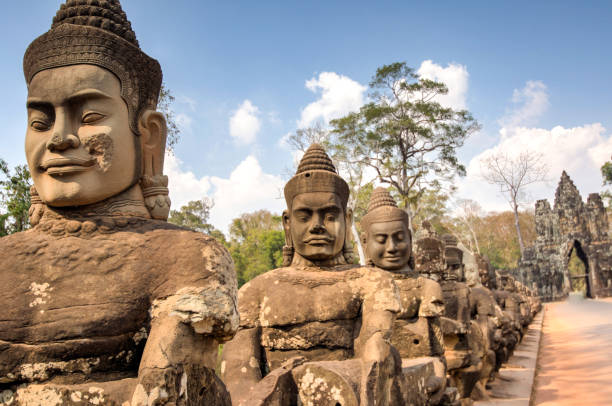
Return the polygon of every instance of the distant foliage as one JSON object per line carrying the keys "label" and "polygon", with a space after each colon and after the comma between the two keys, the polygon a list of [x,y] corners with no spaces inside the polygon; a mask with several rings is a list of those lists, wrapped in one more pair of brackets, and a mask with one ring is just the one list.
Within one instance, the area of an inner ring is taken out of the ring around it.
{"label": "distant foliage", "polygon": [[282,248],[285,243],[284,233],[282,227],[281,217],[266,210],[260,210],[255,212],[243,214],[233,220],[230,230],[230,238],[228,246],[235,264],[239,286],[240,286],[257,276],[272,269],[282,266]]}
{"label": "distant foliage", "polygon": [[4,160],[0,159],[0,236],[4,236],[10,234],[26,230],[30,227],[28,213],[30,205],[30,196],[31,178],[30,173],[26,165],[17,165],[12,172],[8,167],[8,165]]}
{"label": "distant foliage", "polygon": [[[608,161],[601,167],[601,171],[603,179],[603,184],[604,186],[608,185],[612,185],[612,161]],[[612,208],[612,193],[608,188],[601,193],[601,197],[606,201],[608,210]]]}
{"label": "distant foliage", "polygon": [[[495,268],[506,269],[516,268],[521,257],[521,252],[515,225],[514,213],[510,211],[486,214],[479,210],[479,206],[475,206],[472,200],[465,213],[458,216],[447,218],[441,226],[451,233],[457,236],[464,246],[474,253],[479,252],[483,255],[487,256]],[[518,212],[522,236],[526,246],[532,245],[536,240],[535,217],[532,211]]]}
{"label": "distant foliage", "polygon": [[570,258],[568,262],[568,270],[571,277],[577,277],[571,279],[571,287],[572,291],[577,292],[586,292],[586,282],[584,277],[578,277],[586,274],[586,269],[585,265],[582,261],[577,254],[576,249],[573,249],[571,253]]}
{"label": "distant foliage", "polygon": [[210,215],[210,211],[214,205],[214,201],[208,197],[204,197],[203,199],[189,202],[178,210],[171,210],[168,221],[173,224],[185,227],[204,233],[218,237],[217,231],[212,224],[208,223]]}
{"label": "distant foliage", "polygon": [[166,146],[171,152],[179,140],[180,133],[180,129],[177,124],[175,114],[172,108],[172,105],[175,99],[171,92],[164,83],[162,83],[157,108],[159,112],[163,113],[166,119],[167,127],[167,137]]}

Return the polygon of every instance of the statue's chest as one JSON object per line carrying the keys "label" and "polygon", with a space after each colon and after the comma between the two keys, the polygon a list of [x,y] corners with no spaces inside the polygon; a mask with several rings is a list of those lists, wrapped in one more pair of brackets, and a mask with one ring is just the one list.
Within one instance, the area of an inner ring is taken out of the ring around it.
{"label": "statue's chest", "polygon": [[82,239],[74,237],[55,239],[36,236],[26,245],[8,255],[4,270],[0,276],[0,306],[4,309],[0,329],[0,340],[11,342],[40,343],[86,337],[115,336],[125,332],[139,330],[148,318],[148,286],[146,262],[140,261],[136,253],[137,243],[113,240],[111,235],[108,239]]}
{"label": "statue's chest", "polygon": [[444,281],[441,285],[444,297],[445,311],[445,316],[463,323],[468,323],[470,319],[469,298],[469,290],[466,284],[460,282],[448,281]]}
{"label": "statue's chest", "polygon": [[422,291],[421,287],[416,280],[408,279],[406,280],[397,280],[395,281],[400,292],[401,308],[397,319],[410,319],[418,316],[422,300]]}
{"label": "statue's chest", "polygon": [[352,320],[358,318],[360,314],[361,300],[360,296],[349,283],[341,281],[320,283],[320,281],[302,281],[300,282],[279,280],[270,293],[262,298],[259,317],[260,325],[264,327],[293,325],[308,322],[322,322],[338,320]]}

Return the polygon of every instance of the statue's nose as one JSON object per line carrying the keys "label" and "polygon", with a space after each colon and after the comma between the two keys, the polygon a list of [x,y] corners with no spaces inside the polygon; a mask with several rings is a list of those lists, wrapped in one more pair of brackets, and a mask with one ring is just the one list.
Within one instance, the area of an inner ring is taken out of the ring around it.
{"label": "statue's nose", "polygon": [[312,228],[311,231],[312,233],[319,234],[325,232],[325,229],[322,224],[318,223],[315,223]]}
{"label": "statue's nose", "polygon": [[62,151],[71,148],[77,148],[80,144],[80,140],[74,133],[74,129],[71,125],[70,115],[62,109],[58,109],[53,127],[53,134],[46,145],[47,149],[51,151]]}
{"label": "statue's nose", "polygon": [[46,144],[47,149],[51,151],[62,151],[71,148],[75,148],[80,145],[80,141],[78,137],[73,134],[67,134],[63,135],[56,132]]}
{"label": "statue's nose", "polygon": [[395,253],[397,250],[397,243],[392,239],[394,238],[389,238],[387,241],[386,247],[386,251],[389,253]]}

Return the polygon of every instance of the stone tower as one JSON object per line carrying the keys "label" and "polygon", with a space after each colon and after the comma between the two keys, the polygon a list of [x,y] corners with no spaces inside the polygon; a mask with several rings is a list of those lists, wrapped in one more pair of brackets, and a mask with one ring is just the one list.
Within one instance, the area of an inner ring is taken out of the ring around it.
{"label": "stone tower", "polygon": [[527,249],[519,265],[519,271],[529,287],[537,291],[544,300],[554,300],[566,297],[571,290],[572,278],[569,273],[568,264],[570,256],[574,250],[585,266],[586,274],[578,277],[585,279],[587,297],[612,296],[612,243],[609,237],[609,224],[604,206],[599,194],[593,193],[589,195],[585,204],[578,190],[566,172],[563,171],[555,196],[554,205],[552,209],[548,200],[537,200],[535,207],[535,218],[537,238],[535,244]]}

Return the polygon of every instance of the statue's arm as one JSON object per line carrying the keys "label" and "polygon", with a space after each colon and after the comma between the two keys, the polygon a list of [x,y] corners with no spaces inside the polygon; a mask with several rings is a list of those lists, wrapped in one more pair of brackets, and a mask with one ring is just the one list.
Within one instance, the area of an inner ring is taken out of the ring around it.
{"label": "statue's arm", "polygon": [[180,240],[184,254],[178,258],[176,267],[159,276],[156,289],[151,292],[153,300],[149,311],[151,319],[150,328],[139,367],[138,380],[142,387],[136,391],[148,393],[156,387],[166,385],[172,388],[172,381],[180,373],[179,379],[187,379],[187,386],[192,387],[211,386],[202,379],[214,378],[214,372],[217,365],[218,345],[234,337],[239,324],[235,273],[230,255],[216,242],[206,239],[194,239],[191,234],[181,233],[178,237],[190,237]]}
{"label": "statue's arm", "polygon": [[262,358],[260,341],[261,331],[260,327],[253,327],[240,329],[233,339],[224,345],[221,366],[221,377],[231,395],[234,405],[247,400],[250,393],[258,382],[262,379]]}
{"label": "statue's arm", "polygon": [[362,304],[361,327],[354,343],[355,356],[361,358],[372,360],[383,359],[387,356],[386,353],[392,331],[395,318],[400,309],[401,304],[399,291],[392,278],[385,273],[381,272],[374,274],[373,270],[361,287],[363,300]]}

